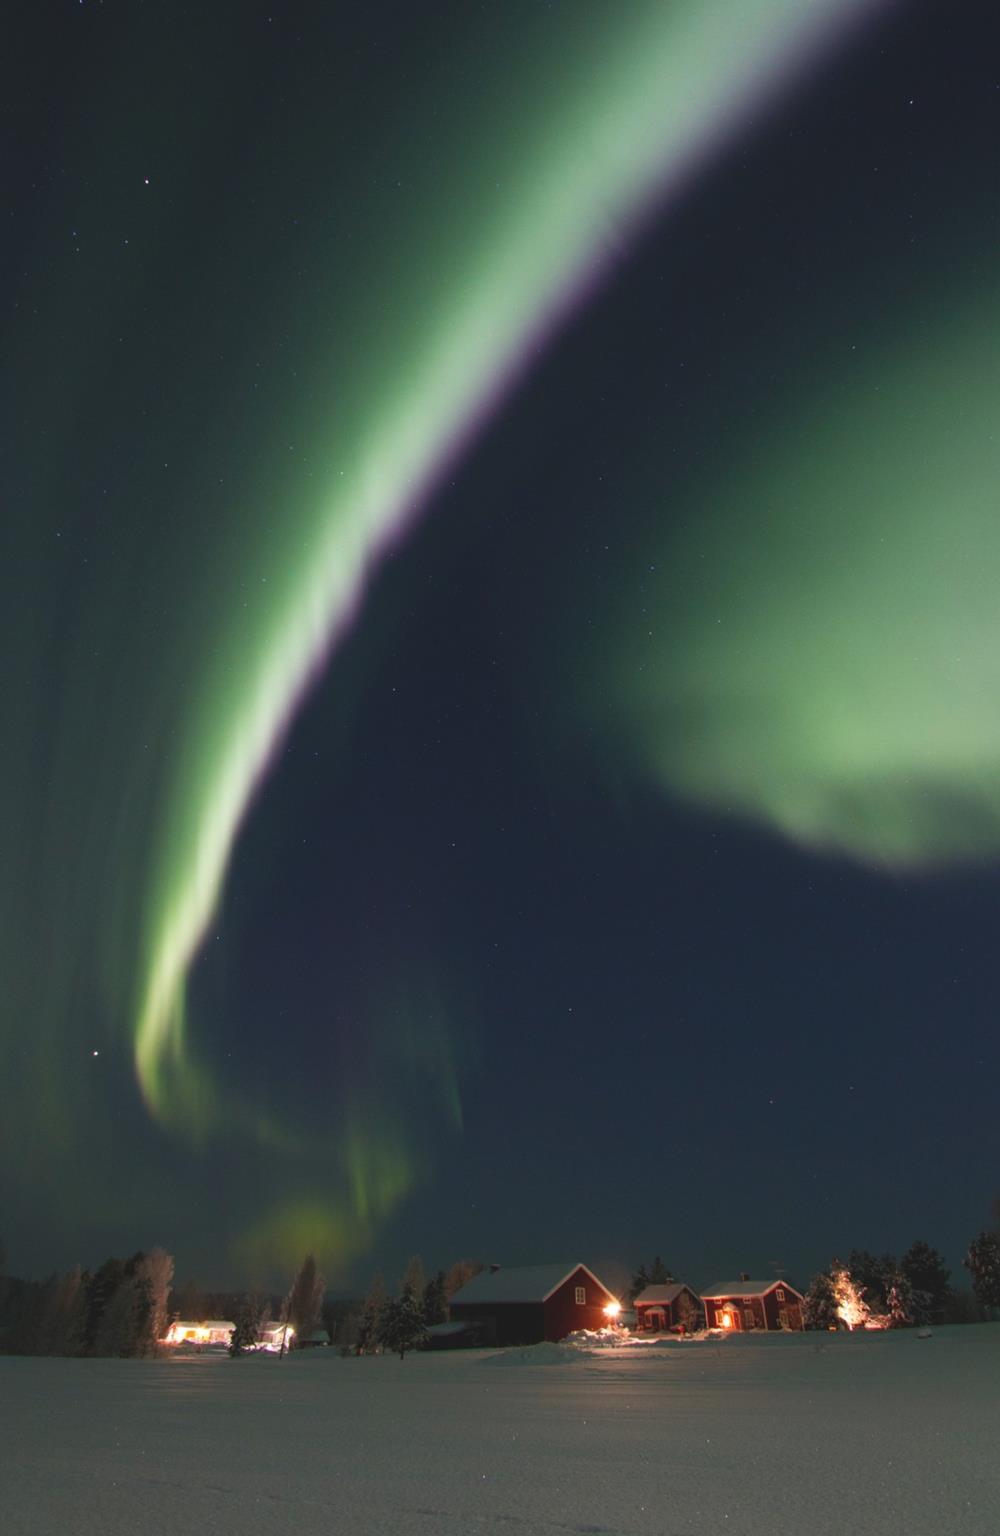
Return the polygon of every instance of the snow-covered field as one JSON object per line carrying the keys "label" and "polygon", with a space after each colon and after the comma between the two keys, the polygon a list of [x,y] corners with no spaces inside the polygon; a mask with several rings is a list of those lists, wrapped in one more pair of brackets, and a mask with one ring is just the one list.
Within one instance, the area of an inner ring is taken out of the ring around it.
{"label": "snow-covered field", "polygon": [[0,1358],[0,1529],[4,1536],[90,1536],[284,1533],[531,1536],[535,1533],[653,1533],[657,1536],[897,1536],[996,1536],[1000,1531],[1000,1325],[942,1329],[926,1340],[913,1334],[751,1337],[589,1353],[549,1347],[500,1359],[482,1352],[345,1360],[328,1351],[286,1359],[207,1356],[152,1362]]}

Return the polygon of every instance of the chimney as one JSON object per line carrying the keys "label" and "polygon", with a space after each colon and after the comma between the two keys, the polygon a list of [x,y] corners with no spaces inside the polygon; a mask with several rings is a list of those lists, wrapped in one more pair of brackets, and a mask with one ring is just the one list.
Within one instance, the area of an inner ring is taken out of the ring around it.
{"label": "chimney", "polygon": [[491,1263],[487,1266],[489,1274],[494,1274],[501,1268],[500,1264],[496,1263]]}
{"label": "chimney", "polygon": [[750,1277],[749,1273],[744,1272],[740,1272],[738,1279],[742,1282],[749,1282],[751,1277]]}

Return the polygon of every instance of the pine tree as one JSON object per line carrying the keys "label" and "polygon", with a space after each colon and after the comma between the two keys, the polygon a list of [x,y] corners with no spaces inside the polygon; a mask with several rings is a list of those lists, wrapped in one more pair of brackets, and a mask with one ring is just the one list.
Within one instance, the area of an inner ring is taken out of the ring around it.
{"label": "pine tree", "polygon": [[382,1317],[381,1336],[384,1346],[393,1353],[398,1353],[402,1361],[407,1352],[426,1343],[427,1333],[424,1321],[421,1302],[409,1286],[404,1286],[400,1297],[387,1303]]}
{"label": "pine tree", "polygon": [[112,1257],[105,1261],[87,1282],[85,1314],[83,1334],[83,1353],[93,1353],[103,1314],[125,1275],[125,1263],[118,1258]]}
{"label": "pine tree", "polygon": [[915,1320],[922,1323],[942,1323],[951,1301],[950,1275],[939,1252],[921,1240],[916,1240],[900,1261],[900,1269],[912,1286]]}
{"label": "pine tree", "polygon": [[382,1273],[378,1272],[374,1276],[365,1300],[357,1335],[357,1349],[359,1354],[373,1353],[382,1346],[382,1327],[385,1310],[388,1304],[388,1300]]}
{"label": "pine tree", "polygon": [[302,1263],[288,1296],[286,1306],[286,1315],[295,1339],[301,1342],[307,1339],[316,1328],[321,1315],[325,1289],[325,1280],[318,1270],[315,1257],[310,1253]]}
{"label": "pine tree", "polygon": [[870,1310],[883,1313],[887,1307],[887,1273],[894,1273],[897,1268],[895,1259],[889,1254],[879,1259],[867,1250],[855,1250],[850,1251],[847,1267],[851,1279],[863,1295]]}
{"label": "pine tree", "polygon": [[644,1263],[641,1263],[633,1275],[628,1294],[630,1303],[634,1304],[635,1300],[651,1282]]}
{"label": "pine tree", "polygon": [[83,1274],[78,1264],[74,1269],[53,1282],[50,1287],[38,1334],[37,1347],[39,1353],[49,1355],[64,1355],[76,1353],[78,1348],[76,1338],[80,1309],[78,1304],[83,1283]]}
{"label": "pine tree", "polygon": [[634,1303],[636,1299],[647,1286],[654,1285],[668,1285],[675,1282],[675,1277],[658,1254],[654,1259],[651,1268],[647,1271],[645,1263],[641,1263],[633,1276],[628,1295],[630,1303]]}
{"label": "pine tree", "polygon": [[144,1317],[145,1299],[141,1285],[134,1274],[126,1274],[103,1309],[100,1318],[91,1353],[102,1357],[129,1357],[135,1355]]}
{"label": "pine tree", "polygon": [[963,1264],[971,1272],[973,1290],[978,1301],[989,1308],[1000,1308],[1000,1233],[993,1231],[983,1231],[971,1244]]}
{"label": "pine tree", "polygon": [[804,1299],[803,1318],[806,1327],[814,1329],[829,1329],[838,1327],[840,1320],[837,1308],[837,1298],[831,1273],[821,1272],[814,1276]]}
{"label": "pine tree", "polygon": [[427,1284],[423,1294],[423,1306],[425,1321],[429,1327],[446,1322],[448,1318],[448,1311],[445,1287],[445,1274],[440,1270]]}
{"label": "pine tree", "polygon": [[244,1296],[236,1310],[233,1333],[230,1338],[229,1353],[233,1358],[238,1357],[247,1351],[254,1350],[259,1343],[260,1329],[265,1308],[265,1299],[255,1294]]}

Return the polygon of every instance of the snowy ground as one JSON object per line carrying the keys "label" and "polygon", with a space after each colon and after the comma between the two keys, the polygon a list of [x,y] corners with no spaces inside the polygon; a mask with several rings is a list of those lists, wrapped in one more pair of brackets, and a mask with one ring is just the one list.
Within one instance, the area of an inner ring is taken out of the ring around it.
{"label": "snowy ground", "polygon": [[899,1334],[741,1338],[587,1353],[550,1347],[501,1359],[480,1352],[343,1360],[327,1350],[289,1359],[206,1356],[149,1363],[0,1358],[0,1529],[4,1536],[167,1536],[253,1536],[257,1533],[405,1536],[554,1536],[558,1533],[653,1533],[657,1536],[903,1536],[996,1536],[1000,1529],[1000,1325],[941,1329],[930,1340]]}

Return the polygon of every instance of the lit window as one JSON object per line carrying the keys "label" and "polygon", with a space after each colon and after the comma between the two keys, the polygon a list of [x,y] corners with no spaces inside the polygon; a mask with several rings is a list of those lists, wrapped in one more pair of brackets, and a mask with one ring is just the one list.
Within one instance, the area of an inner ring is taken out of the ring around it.
{"label": "lit window", "polygon": [[586,1305],[586,1294],[584,1286],[577,1286],[575,1289],[575,1302],[579,1305]]}
{"label": "lit window", "polygon": [[778,1288],[775,1293],[777,1302],[785,1302],[785,1293],[782,1288]]}

